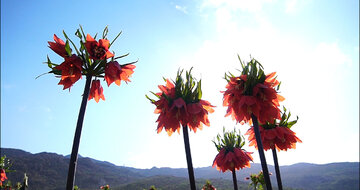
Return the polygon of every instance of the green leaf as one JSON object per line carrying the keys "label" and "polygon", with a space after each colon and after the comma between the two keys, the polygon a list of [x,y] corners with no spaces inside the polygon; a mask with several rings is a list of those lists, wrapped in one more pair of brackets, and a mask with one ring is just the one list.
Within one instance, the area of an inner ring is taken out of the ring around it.
{"label": "green leaf", "polygon": [[71,49],[69,45],[69,40],[66,40],[65,49],[69,57],[72,55]]}
{"label": "green leaf", "polygon": [[125,57],[129,55],[129,53],[122,55],[114,58],[115,60],[118,59]]}
{"label": "green leaf", "polygon": [[[82,39],[82,37],[81,33],[79,29],[77,29],[77,32],[76,30],[75,35],[81,39]],[[85,36],[84,35],[84,37],[85,37]]]}
{"label": "green leaf", "polygon": [[106,37],[108,33],[108,27],[107,25],[104,29],[102,36],[102,39],[106,39]]}
{"label": "green leaf", "polygon": [[110,49],[110,47],[117,39],[121,34],[122,32],[121,30],[118,34],[110,44],[109,47]]}

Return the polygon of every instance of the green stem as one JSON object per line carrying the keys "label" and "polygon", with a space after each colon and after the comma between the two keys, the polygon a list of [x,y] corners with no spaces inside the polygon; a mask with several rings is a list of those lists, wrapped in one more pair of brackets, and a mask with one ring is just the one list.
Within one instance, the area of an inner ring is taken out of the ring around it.
{"label": "green stem", "polygon": [[189,177],[191,190],[196,190],[195,181],[194,173],[193,168],[191,154],[189,141],[188,130],[187,125],[183,126],[183,133],[185,149],[187,162],[188,169],[188,173]]}
{"label": "green stem", "polygon": [[73,143],[72,151],[70,160],[68,173],[66,190],[73,190],[73,188],[75,180],[76,167],[77,163],[79,146],[83,122],[87,103],[89,94],[91,81],[92,77],[91,75],[87,75],[86,77],[86,81],[80,109],[78,117],[76,129],[74,138]]}

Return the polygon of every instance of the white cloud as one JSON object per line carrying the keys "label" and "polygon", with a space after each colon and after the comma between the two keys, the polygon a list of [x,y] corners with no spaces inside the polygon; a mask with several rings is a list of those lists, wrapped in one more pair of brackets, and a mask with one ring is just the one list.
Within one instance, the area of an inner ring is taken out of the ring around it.
{"label": "white cloud", "polygon": [[314,51],[313,55],[311,56],[314,58],[314,62],[315,62],[322,65],[331,65],[340,64],[351,63],[351,59],[346,55],[342,52],[337,43],[338,42],[328,43],[323,42],[319,44],[318,44]]}
{"label": "white cloud", "polygon": [[217,8],[225,7],[230,9],[231,10],[240,10],[252,12],[257,12],[261,10],[264,3],[271,2],[273,1],[271,0],[250,0],[252,1],[246,0],[204,0],[201,6],[201,10],[202,9],[210,7]]}
{"label": "white cloud", "polygon": [[295,11],[296,6],[298,3],[298,1],[296,0],[287,0],[285,3],[285,12],[287,13],[291,13]]}
{"label": "white cloud", "polygon": [[188,14],[187,7],[183,6],[176,5],[175,8],[180,11],[186,14]]}

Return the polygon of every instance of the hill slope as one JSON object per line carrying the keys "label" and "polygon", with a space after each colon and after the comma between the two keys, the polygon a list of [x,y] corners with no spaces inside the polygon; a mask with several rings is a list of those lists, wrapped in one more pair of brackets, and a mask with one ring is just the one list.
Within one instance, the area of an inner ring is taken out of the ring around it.
{"label": "hill slope", "polygon": [[[97,189],[100,185],[109,184],[116,189],[140,189],[148,187],[152,184],[163,189],[188,189],[187,180],[188,175],[186,168],[163,168],[139,169],[128,167],[117,166],[108,162],[99,161],[89,158],[79,157],[76,179],[76,183],[82,190],[91,189]],[[281,166],[281,171],[283,186],[301,189],[358,189],[359,185],[359,162],[354,162],[350,163],[344,162],[319,165],[317,164],[301,163],[288,166]],[[29,177],[29,183],[30,189],[47,189],[51,190],[64,189],[66,180],[69,158],[53,153],[44,153],[33,154],[17,149],[1,148],[1,155],[5,155],[14,162],[13,169],[18,171],[9,174],[8,176],[13,182],[18,181],[22,181],[23,173],[26,172]],[[222,173],[211,167],[205,167],[201,168],[195,168],[195,175],[199,186],[205,183],[205,179],[210,179],[219,189],[226,189],[231,183],[232,178],[230,172]],[[237,178],[245,187],[249,182],[243,179],[253,173],[258,173],[261,169],[260,164],[253,163],[252,167],[237,172]],[[276,186],[276,180],[274,175],[271,177],[273,186]],[[273,166],[269,165],[269,171],[274,172]]]}

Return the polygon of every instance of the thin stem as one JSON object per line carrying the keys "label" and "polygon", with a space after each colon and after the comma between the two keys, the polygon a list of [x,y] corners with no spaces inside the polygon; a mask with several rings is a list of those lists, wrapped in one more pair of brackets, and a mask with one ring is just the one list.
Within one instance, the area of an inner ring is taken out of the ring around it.
{"label": "thin stem", "polygon": [[187,125],[183,126],[183,133],[185,149],[187,162],[188,169],[188,173],[189,177],[191,190],[196,190],[194,174],[192,162],[190,147],[189,141],[188,130]]}
{"label": "thin stem", "polygon": [[282,184],[280,171],[278,161],[276,150],[274,147],[272,150],[274,163],[275,167],[276,177],[277,179],[278,189],[281,190],[283,189]]}
{"label": "thin stem", "polygon": [[272,188],[271,183],[267,166],[266,159],[265,157],[262,143],[259,129],[257,117],[256,116],[252,114],[252,118],[256,140],[258,148],[258,150],[260,157],[263,173],[266,185],[267,190],[272,190]]}
{"label": "thin stem", "polygon": [[234,190],[238,190],[237,181],[235,168],[233,168],[232,173],[233,180]]}
{"label": "thin stem", "polygon": [[84,117],[87,103],[88,101],[89,92],[91,81],[92,76],[91,75],[87,75],[86,77],[86,81],[80,109],[78,117],[76,129],[74,138],[73,143],[72,151],[70,160],[68,174],[66,190],[73,190],[73,185],[74,187],[76,169],[78,154],[79,147],[81,134]]}

